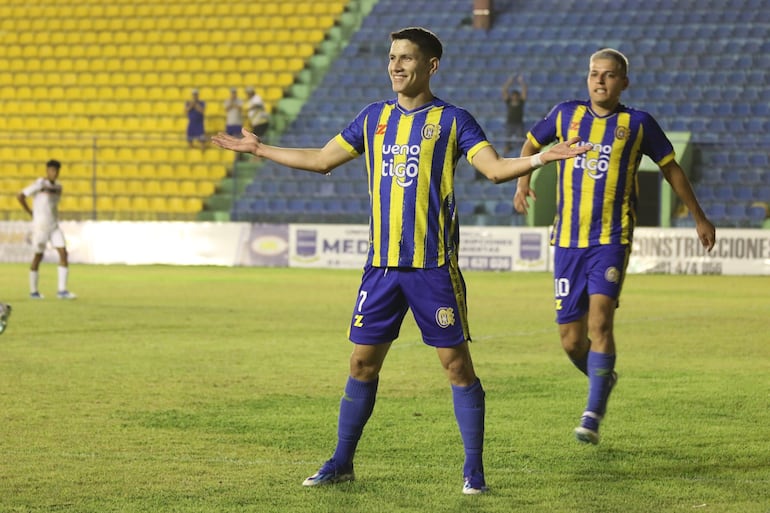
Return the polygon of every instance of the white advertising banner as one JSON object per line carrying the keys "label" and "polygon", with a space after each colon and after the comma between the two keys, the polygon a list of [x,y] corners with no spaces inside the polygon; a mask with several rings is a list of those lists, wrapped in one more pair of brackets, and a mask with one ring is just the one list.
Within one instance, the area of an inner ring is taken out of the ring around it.
{"label": "white advertising banner", "polygon": [[[548,259],[548,249],[547,230],[543,228],[487,227],[473,226],[460,229],[460,269],[469,270],[524,271],[543,271],[547,269]],[[369,231],[367,226],[313,224],[289,226],[290,266],[301,267],[336,268],[361,268],[365,263],[369,247]]]}
{"label": "white advertising banner", "polygon": [[366,261],[369,245],[369,227],[365,225],[302,224],[289,226],[289,267],[335,268],[344,269],[363,268]]}
{"label": "white advertising banner", "polygon": [[241,237],[241,231],[250,227],[245,223],[146,222],[87,222],[82,232],[83,238],[90,241],[93,262],[103,264],[117,263],[134,264],[204,265],[218,265],[231,266],[237,263],[237,243]]}
{"label": "white advertising banner", "polygon": [[[83,222],[67,221],[59,223],[65,235],[70,262],[88,264],[118,264],[141,265],[157,264],[180,265],[216,265],[231,266],[238,265],[239,243],[242,239],[242,232],[250,230],[251,225],[247,223],[165,222],[127,222],[87,221]],[[24,262],[31,261],[33,249],[29,242],[30,222],[1,222],[0,227],[0,262]],[[57,252],[48,245],[44,257],[48,261],[58,261]]]}
{"label": "white advertising banner", "polygon": [[[364,267],[368,250],[368,226],[315,224],[277,225],[241,223],[177,222],[143,222],[69,221],[61,223],[66,239],[71,262],[86,264],[144,264],[303,267],[355,269]],[[637,228],[628,273],[759,275],[770,275],[770,231],[757,229],[717,229],[717,244],[709,254],[699,244],[694,228],[644,228]],[[471,226],[460,229],[460,265],[463,270],[526,271],[547,271],[552,269],[552,251],[548,244],[548,227],[492,227]],[[30,262],[33,252],[30,241],[31,223],[22,221],[0,222],[0,262]],[[57,253],[50,246],[45,253],[46,261],[57,261]]]}
{"label": "white advertising banner", "polygon": [[701,245],[693,228],[660,229],[656,228],[636,228],[634,235],[634,242],[628,269],[629,273],[687,274],[704,275],[770,275],[770,231],[758,229],[735,229],[717,228],[715,246],[709,254]]}
{"label": "white advertising banner", "polygon": [[547,228],[493,227],[471,226],[461,228],[460,235],[459,263],[462,270],[522,271],[546,271],[549,259]]}

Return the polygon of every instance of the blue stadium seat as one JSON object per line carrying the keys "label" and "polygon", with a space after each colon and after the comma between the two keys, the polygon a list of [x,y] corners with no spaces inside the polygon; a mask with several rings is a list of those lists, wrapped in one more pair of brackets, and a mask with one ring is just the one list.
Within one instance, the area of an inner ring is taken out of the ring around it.
{"label": "blue stadium seat", "polygon": [[249,203],[248,212],[255,214],[261,214],[269,212],[269,207],[267,199],[263,198],[256,198]]}
{"label": "blue stadium seat", "polygon": [[283,197],[272,197],[267,199],[267,205],[269,212],[279,214],[288,212],[288,200]]}
{"label": "blue stadium seat", "polygon": [[750,226],[755,227],[761,227],[768,216],[767,208],[765,206],[753,205],[748,208],[747,213],[748,220]]}
{"label": "blue stadium seat", "polygon": [[308,210],[308,202],[305,198],[297,197],[293,197],[288,200],[287,207],[287,211],[290,213],[306,213]]}
{"label": "blue stadium seat", "polygon": [[280,183],[279,190],[281,194],[288,197],[295,196],[299,195],[299,182],[292,180],[286,180]]}
{"label": "blue stadium seat", "polygon": [[737,185],[733,187],[733,197],[738,201],[744,202],[748,202],[754,199],[754,187],[750,185]]}
{"label": "blue stadium seat", "polygon": [[748,221],[748,217],[747,208],[746,204],[742,203],[733,203],[727,205],[726,210],[726,217],[734,222],[736,226],[745,226]]}
{"label": "blue stadium seat", "polygon": [[724,219],[727,213],[726,204],[722,202],[714,202],[703,206],[704,210],[708,217],[716,222]]}

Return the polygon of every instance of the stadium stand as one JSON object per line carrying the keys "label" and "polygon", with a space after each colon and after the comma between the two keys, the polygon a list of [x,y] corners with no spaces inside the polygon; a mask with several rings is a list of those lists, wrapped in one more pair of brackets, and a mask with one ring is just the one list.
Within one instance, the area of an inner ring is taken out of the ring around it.
{"label": "stadium stand", "polygon": [[233,164],[233,155],[215,148],[204,150],[186,148],[184,102],[195,87],[206,102],[206,128],[209,133],[224,130],[223,103],[230,87],[255,86],[271,112],[339,19],[348,3],[344,0],[253,2],[238,0],[222,3],[187,0],[148,1],[10,0],[0,5],[0,130],[5,145],[0,149],[0,213],[5,219],[25,218],[14,198],[19,189],[44,173],[44,162],[53,157],[63,161],[62,178],[66,199],[60,207],[64,218],[133,219],[193,219],[197,217]]}
{"label": "stadium stand", "polygon": [[[613,46],[630,55],[632,84],[623,101],[653,113],[667,132],[689,132],[695,151],[691,177],[702,203],[718,226],[768,226],[770,175],[767,150],[770,137],[770,13],[762,0],[652,0],[642,3],[624,0],[603,5],[601,17],[577,0],[543,0],[535,4],[496,0],[491,30],[472,29],[471,0],[443,0],[438,13],[432,0],[337,0],[209,3],[201,0],[138,1],[8,0],[0,5],[0,154],[0,216],[7,219],[24,218],[14,198],[19,188],[41,174],[42,162],[55,155],[65,163],[61,178],[70,197],[62,206],[65,217],[112,219],[222,219],[270,221],[297,220],[367,222],[363,164],[357,159],[326,178],[249,160],[234,162],[226,151],[189,151],[184,140],[185,119],[181,107],[195,86],[207,102],[207,129],[211,132],[223,129],[222,103],[229,87],[257,86],[275,120],[271,140],[291,146],[319,146],[341,129],[367,102],[392,96],[385,70],[389,31],[408,24],[429,26],[443,39],[447,52],[434,83],[435,93],[472,111],[499,148],[503,126],[498,89],[512,70],[526,75],[530,90],[524,121],[530,126],[559,100],[585,97],[584,78],[588,54],[601,46]],[[507,210],[514,186],[474,183],[474,171],[462,162],[456,180],[464,224],[525,224],[524,218]],[[692,226],[692,217],[679,207],[671,221],[674,226]],[[267,198],[284,200],[271,211]]]}
{"label": "stadium stand", "polygon": [[[767,150],[770,140],[770,13],[761,0],[695,0],[639,2],[628,0],[602,4],[601,16],[578,0],[545,0],[535,3],[496,0],[492,30],[472,29],[471,0],[444,0],[438,13],[432,0],[380,0],[347,40],[343,38],[338,58],[320,63],[330,69],[313,87],[293,90],[294,101],[281,102],[290,112],[279,143],[290,146],[320,146],[345,126],[367,102],[392,96],[385,70],[385,56],[389,45],[388,32],[406,25],[424,25],[439,33],[447,51],[433,85],[436,95],[461,105],[475,114],[499,149],[503,122],[499,89],[512,70],[525,74],[530,88],[524,122],[532,125],[557,101],[586,97],[584,82],[589,54],[601,47],[613,46],[629,55],[631,87],[623,96],[626,104],[652,112],[667,132],[690,132],[695,151],[691,177],[703,205],[718,227],[763,227],[762,204],[770,203],[766,186],[770,181]],[[362,162],[355,160],[326,177],[303,174],[300,179],[311,188],[311,192],[281,191],[271,183],[299,179],[299,172],[268,164],[241,163],[243,176],[254,177],[232,209],[232,219],[274,221],[297,219],[307,214],[309,206],[301,202],[287,202],[287,212],[265,212],[263,199],[276,196],[348,199],[366,197],[358,188],[364,180]],[[524,224],[525,219],[507,209],[515,187],[511,185],[474,184],[474,171],[463,163],[456,177],[461,215],[465,224]],[[336,203],[312,217],[317,221],[343,220],[365,223],[365,211],[338,211]],[[690,214],[679,207],[670,223],[675,226],[693,225]],[[291,205],[304,210],[291,211]]]}

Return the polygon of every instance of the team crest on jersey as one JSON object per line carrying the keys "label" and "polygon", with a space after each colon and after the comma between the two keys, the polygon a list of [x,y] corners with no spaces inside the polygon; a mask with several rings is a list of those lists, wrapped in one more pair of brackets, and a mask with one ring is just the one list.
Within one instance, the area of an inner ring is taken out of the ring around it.
{"label": "team crest on jersey", "polygon": [[422,138],[426,140],[437,139],[440,135],[441,130],[440,125],[434,124],[426,124],[422,129]]}
{"label": "team crest on jersey", "polygon": [[605,272],[605,278],[608,282],[613,283],[617,283],[620,277],[620,273],[618,269],[614,266],[608,268]]}
{"label": "team crest on jersey", "polygon": [[449,307],[441,307],[437,309],[435,316],[437,324],[441,327],[444,328],[455,324],[455,317],[453,308]]}
{"label": "team crest on jersey", "polygon": [[622,126],[617,126],[615,130],[614,135],[615,139],[622,140],[628,139],[630,136],[630,131],[628,127]]}

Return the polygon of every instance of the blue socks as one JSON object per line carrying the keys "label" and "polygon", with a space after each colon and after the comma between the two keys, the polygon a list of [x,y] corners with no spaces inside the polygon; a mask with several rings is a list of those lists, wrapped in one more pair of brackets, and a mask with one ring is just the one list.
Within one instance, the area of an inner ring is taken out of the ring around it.
{"label": "blue socks", "polygon": [[332,457],[341,469],[346,469],[351,466],[357,445],[360,439],[365,425],[372,413],[374,407],[378,384],[378,379],[371,382],[361,382],[349,376],[340,405],[338,424],[338,444]]}
{"label": "blue socks", "polygon": [[[365,425],[372,413],[374,407],[378,384],[378,380],[371,382],[361,382],[349,376],[340,405],[338,424],[338,443],[332,458],[340,471],[351,468],[354,455]],[[469,387],[452,386],[452,391],[455,415],[460,430],[465,452],[465,461],[463,469],[464,477],[475,477],[483,480],[483,467],[482,458],[484,435],[485,393],[479,380]]]}
{"label": "blue socks", "polygon": [[465,453],[465,461],[462,474],[467,478],[479,477],[483,480],[483,468],[482,457],[484,437],[485,393],[478,379],[474,384],[466,387],[452,385],[452,391],[455,414],[463,442]]}
{"label": "blue socks", "polygon": [[595,431],[598,430],[598,422],[605,413],[608,399],[612,384],[612,375],[614,370],[616,358],[616,354],[608,354],[589,351],[587,358],[587,363],[589,382],[588,399],[586,408],[586,412],[590,412],[599,418],[594,418],[593,416],[583,417],[584,422],[583,426]]}

